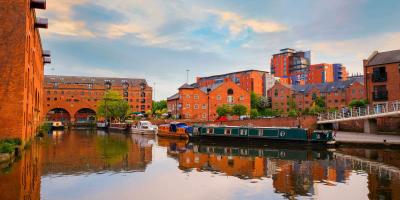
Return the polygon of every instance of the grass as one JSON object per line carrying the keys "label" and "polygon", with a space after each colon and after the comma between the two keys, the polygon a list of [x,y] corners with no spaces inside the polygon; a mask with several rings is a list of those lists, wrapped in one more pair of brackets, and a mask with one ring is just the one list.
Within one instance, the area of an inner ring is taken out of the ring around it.
{"label": "grass", "polygon": [[20,139],[6,139],[4,140],[0,140],[0,153],[11,153],[15,151],[15,147],[16,148],[22,143]]}

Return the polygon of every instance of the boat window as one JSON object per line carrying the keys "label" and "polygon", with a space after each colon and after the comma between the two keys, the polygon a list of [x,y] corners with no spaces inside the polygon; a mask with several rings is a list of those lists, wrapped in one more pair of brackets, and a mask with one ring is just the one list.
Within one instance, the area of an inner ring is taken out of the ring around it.
{"label": "boat window", "polygon": [[232,129],[225,129],[225,135],[231,135]]}
{"label": "boat window", "polygon": [[247,135],[247,130],[245,129],[241,129],[240,131],[240,135]]}
{"label": "boat window", "polygon": [[213,134],[214,133],[214,129],[212,128],[208,128],[207,130],[207,134]]}
{"label": "boat window", "polygon": [[258,135],[261,136],[263,136],[263,129],[259,129],[258,131]]}

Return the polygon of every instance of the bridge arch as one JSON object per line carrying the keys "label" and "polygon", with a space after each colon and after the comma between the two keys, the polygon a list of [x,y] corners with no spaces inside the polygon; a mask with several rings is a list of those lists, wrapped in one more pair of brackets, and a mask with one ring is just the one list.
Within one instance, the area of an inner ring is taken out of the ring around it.
{"label": "bridge arch", "polygon": [[90,108],[82,108],[78,110],[77,110],[74,115],[75,122],[81,123],[92,122],[96,120],[96,111]]}
{"label": "bridge arch", "polygon": [[70,112],[63,108],[54,108],[50,110],[46,113],[46,116],[47,120],[51,121],[55,121],[70,122],[71,120],[71,116]]}

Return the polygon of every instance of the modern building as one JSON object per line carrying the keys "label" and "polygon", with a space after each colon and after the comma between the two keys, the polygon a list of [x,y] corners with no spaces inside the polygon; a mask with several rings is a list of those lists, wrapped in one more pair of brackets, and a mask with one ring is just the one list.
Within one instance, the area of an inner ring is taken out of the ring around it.
{"label": "modern building", "polygon": [[347,79],[348,74],[345,67],[341,64],[335,64],[321,63],[319,64],[314,64],[310,65],[307,76],[307,79],[306,83],[309,84],[315,84],[333,82],[342,81]]}
{"label": "modern building", "polygon": [[289,48],[284,48],[286,49],[281,49],[279,53],[273,55],[271,61],[271,74],[275,76],[280,78],[283,83],[296,85],[300,84],[304,84],[307,80],[307,73],[309,69],[311,62],[311,51],[299,51]]}
{"label": "modern building", "polygon": [[344,107],[348,107],[351,101],[356,100],[361,100],[366,98],[365,95],[364,80],[362,76],[357,77],[352,77],[345,81],[318,84],[296,85],[289,85],[280,83],[276,83],[269,92],[271,96],[272,109],[280,111],[285,112],[289,111],[290,107],[289,108],[290,102],[294,102],[297,110],[303,111],[303,110],[311,108],[315,99],[321,96],[325,101],[326,107],[330,109],[340,109]]}
{"label": "modern building", "polygon": [[49,120],[80,122],[84,122],[96,114],[98,104],[103,98],[107,90],[112,90],[120,92],[123,97],[129,104],[132,112],[144,112],[152,109],[152,88],[147,83],[145,79],[118,78],[98,77],[66,76],[55,76],[45,75],[44,110],[44,116]]}
{"label": "modern building", "polygon": [[365,83],[367,94],[367,98],[369,102],[373,104],[376,103],[388,101],[400,100],[400,50],[392,50],[394,51],[380,52],[375,51],[371,54],[369,58],[364,60],[363,62],[365,78]]}
{"label": "modern building", "polygon": [[240,104],[246,106],[249,111],[250,109],[250,92],[244,89],[230,79],[230,78],[226,78],[220,81],[207,86],[202,86],[196,83],[192,84],[185,84],[180,87],[178,93],[172,96],[167,99],[168,110],[172,115],[183,119],[208,120],[214,120],[218,118],[216,111],[218,107],[225,104],[229,105]]}
{"label": "modern building", "polygon": [[50,56],[50,52],[43,50],[39,29],[48,27],[48,19],[36,17],[36,9],[46,9],[46,1],[42,0],[0,0],[0,50],[0,83],[0,123],[0,138],[20,138],[24,143],[36,134],[38,128],[42,121],[43,111],[43,90],[44,64],[51,62]]}
{"label": "modern building", "polygon": [[211,76],[207,77],[197,77],[197,84],[201,87],[205,87],[220,83],[227,79],[228,79],[243,89],[249,92],[253,92],[259,95],[266,96],[269,89],[274,85],[275,81],[274,76],[265,71],[255,70],[247,70],[245,71],[241,71],[224,74]]}

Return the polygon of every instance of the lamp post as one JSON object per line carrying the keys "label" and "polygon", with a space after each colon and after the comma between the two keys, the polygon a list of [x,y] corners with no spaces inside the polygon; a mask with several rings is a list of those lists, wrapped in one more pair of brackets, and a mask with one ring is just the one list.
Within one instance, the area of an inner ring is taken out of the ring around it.
{"label": "lamp post", "polygon": [[189,83],[189,71],[191,70],[187,69],[186,72],[187,73],[186,76],[186,83]]}

